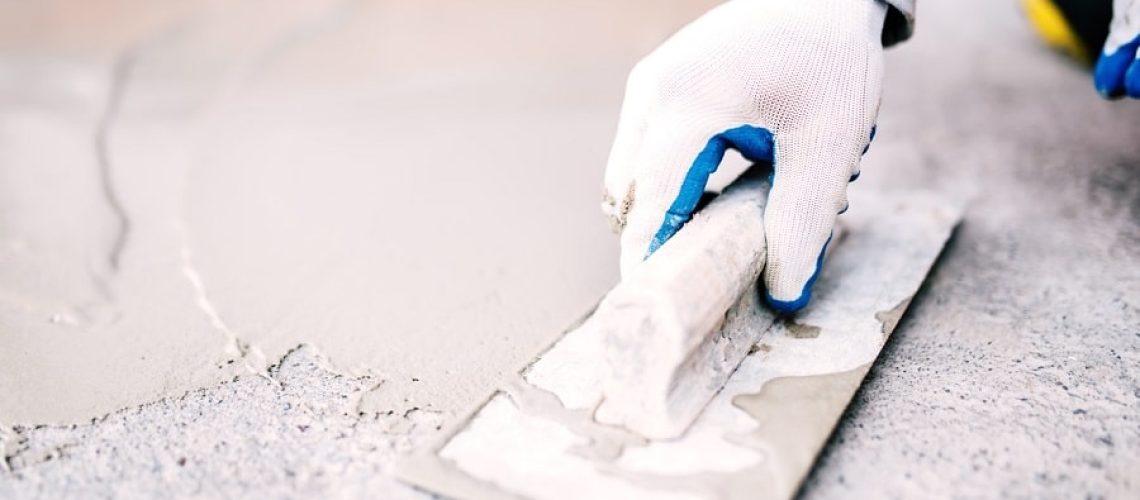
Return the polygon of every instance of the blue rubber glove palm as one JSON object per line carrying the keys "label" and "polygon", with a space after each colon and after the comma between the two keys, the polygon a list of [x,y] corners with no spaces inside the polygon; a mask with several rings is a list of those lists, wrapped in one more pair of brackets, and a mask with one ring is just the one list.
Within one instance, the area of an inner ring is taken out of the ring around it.
{"label": "blue rubber glove palm", "polygon": [[1106,98],[1117,98],[1127,95],[1133,98],[1140,98],[1140,52],[1140,0],[1115,0],[1113,7],[1113,20],[1105,46],[1094,71],[1094,81],[1097,91]]}

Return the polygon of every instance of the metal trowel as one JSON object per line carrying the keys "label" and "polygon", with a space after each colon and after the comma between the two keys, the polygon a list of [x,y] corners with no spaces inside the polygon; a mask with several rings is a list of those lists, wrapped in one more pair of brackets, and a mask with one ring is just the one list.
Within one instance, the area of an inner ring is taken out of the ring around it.
{"label": "metal trowel", "polygon": [[843,217],[846,237],[834,239],[811,304],[793,318],[780,318],[763,305],[756,284],[765,257],[763,213],[768,181],[746,174],[708,204],[662,248],[602,299],[597,308],[518,374],[501,382],[499,390],[448,429],[437,443],[405,459],[398,468],[400,478],[433,493],[460,498],[791,498],[960,219],[961,208],[929,192],[852,193],[850,213]]}

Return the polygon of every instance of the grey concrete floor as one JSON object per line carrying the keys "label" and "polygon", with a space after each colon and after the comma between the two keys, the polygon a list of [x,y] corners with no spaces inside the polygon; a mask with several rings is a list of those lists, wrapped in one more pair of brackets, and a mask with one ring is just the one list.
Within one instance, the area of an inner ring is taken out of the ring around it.
{"label": "grey concrete floor", "polygon": [[[1140,245],[1140,103],[1101,101],[1093,92],[1088,74],[1037,45],[1012,3],[970,1],[921,3],[917,37],[889,54],[879,136],[853,189],[932,188],[973,200],[967,218],[881,356],[801,492],[804,498],[943,498],[972,497],[1059,498],[1135,498],[1140,496]],[[446,415],[409,407],[394,415],[358,411],[360,402],[377,381],[366,376],[341,375],[325,366],[314,349],[293,351],[267,378],[248,376],[119,411],[80,425],[27,425],[4,431],[0,498],[117,497],[342,497],[415,495],[386,477],[393,457],[429,438]],[[620,79],[605,91],[618,95]]]}
{"label": "grey concrete floor", "polygon": [[1037,45],[1013,5],[990,2],[923,2],[916,39],[888,55],[888,77],[880,123],[881,136],[864,162],[864,176],[874,184],[935,186],[973,197],[967,218],[861,389],[802,491],[803,498],[910,497],[1135,498],[1140,495],[1140,241],[1140,102],[1103,102],[1092,92],[1088,74]]}

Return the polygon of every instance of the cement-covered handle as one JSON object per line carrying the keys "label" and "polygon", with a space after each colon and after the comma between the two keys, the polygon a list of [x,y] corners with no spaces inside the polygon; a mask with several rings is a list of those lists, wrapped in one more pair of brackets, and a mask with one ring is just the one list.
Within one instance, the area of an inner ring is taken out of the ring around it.
{"label": "cement-covered handle", "polygon": [[721,327],[727,312],[757,283],[766,255],[763,213],[769,184],[759,176],[745,175],[699,213],[663,247],[605,297],[592,320],[603,332],[608,370],[604,385],[605,398],[595,416],[603,423],[621,425],[650,438],[671,438],[681,435],[747,354],[752,340],[723,338]]}

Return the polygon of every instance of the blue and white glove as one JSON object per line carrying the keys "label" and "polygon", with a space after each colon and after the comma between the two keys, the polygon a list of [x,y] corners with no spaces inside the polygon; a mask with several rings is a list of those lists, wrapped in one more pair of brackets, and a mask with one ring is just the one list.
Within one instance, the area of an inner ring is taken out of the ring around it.
{"label": "blue and white glove", "polygon": [[717,7],[684,28],[636,65],[629,78],[616,138],[607,167],[603,208],[621,234],[621,268],[624,276],[673,236],[691,217],[712,172],[716,170],[727,148],[734,148],[750,161],[774,163],[774,177],[765,215],[767,258],[763,276],[768,301],[776,311],[791,313],[807,304],[838,214],[847,209],[846,185],[858,176],[860,159],[871,139],[879,107],[883,75],[882,38],[886,4],[876,0],[731,0]]}
{"label": "blue and white glove", "polygon": [[1113,18],[1108,38],[1094,71],[1094,80],[1097,91],[1106,98],[1117,98],[1126,95],[1133,98],[1140,98],[1140,54],[1137,49],[1140,45],[1140,0],[1115,0],[1113,6]]}

